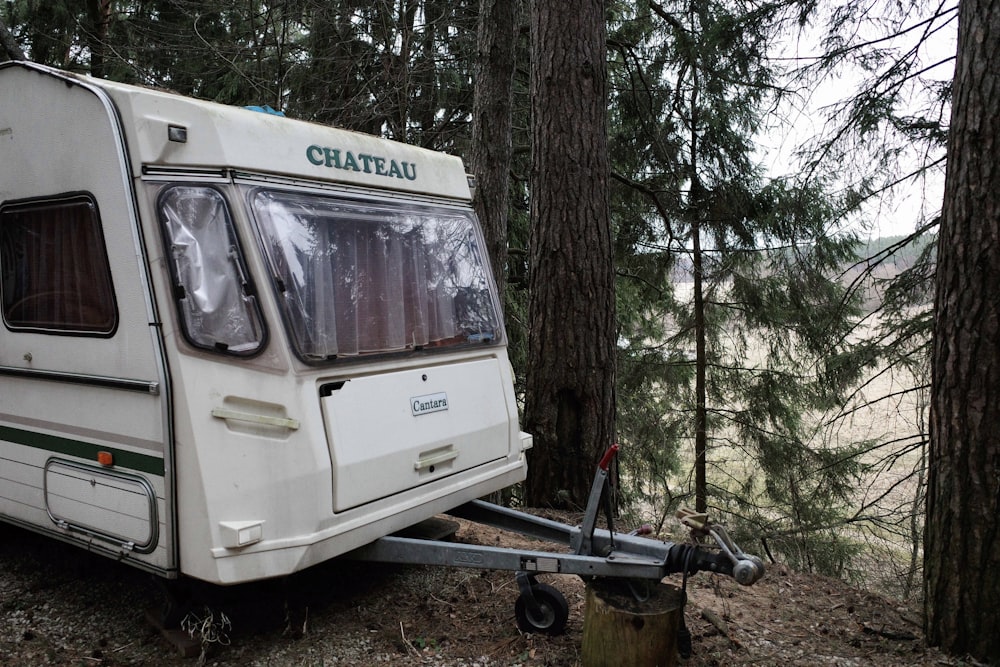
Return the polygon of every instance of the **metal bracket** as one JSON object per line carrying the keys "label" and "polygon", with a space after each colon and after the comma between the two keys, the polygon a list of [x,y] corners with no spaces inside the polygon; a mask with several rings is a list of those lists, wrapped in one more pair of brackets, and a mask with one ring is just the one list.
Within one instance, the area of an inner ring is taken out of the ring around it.
{"label": "metal bracket", "polygon": [[[614,443],[603,455],[594,478],[586,506],[581,528],[580,541],[575,545],[575,553],[582,555],[595,555],[593,547],[593,538],[596,526],[597,515],[601,505],[601,499],[607,485],[608,473],[611,462],[617,454],[619,446]],[[614,546],[612,541],[611,549],[613,552]]]}
{"label": "metal bracket", "polygon": [[515,580],[518,586],[521,595],[525,597],[533,606],[533,608],[537,608],[538,604],[534,597],[533,588],[537,582],[535,576],[523,571],[519,571],[515,573]]}
{"label": "metal bracket", "polygon": [[739,584],[749,585],[760,579],[765,574],[765,568],[763,563],[758,557],[746,554],[730,537],[724,526],[711,522],[706,513],[701,513],[685,508],[680,508],[676,514],[681,523],[689,528],[693,538],[711,538],[730,561],[733,568],[733,576]]}

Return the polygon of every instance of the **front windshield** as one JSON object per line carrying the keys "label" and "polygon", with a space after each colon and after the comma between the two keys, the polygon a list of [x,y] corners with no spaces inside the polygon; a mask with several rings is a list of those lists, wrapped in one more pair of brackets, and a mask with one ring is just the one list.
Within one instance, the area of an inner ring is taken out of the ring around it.
{"label": "front windshield", "polygon": [[501,333],[480,240],[471,212],[407,203],[370,202],[261,188],[249,191],[250,207],[257,222],[286,322],[300,357],[313,362],[338,357],[497,341]]}

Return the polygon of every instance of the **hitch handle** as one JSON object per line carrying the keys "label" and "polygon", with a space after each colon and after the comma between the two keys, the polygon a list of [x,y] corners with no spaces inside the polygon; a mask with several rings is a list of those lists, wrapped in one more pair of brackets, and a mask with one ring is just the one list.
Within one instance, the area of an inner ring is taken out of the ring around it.
{"label": "hitch handle", "polygon": [[603,471],[607,472],[612,459],[616,456],[619,450],[619,445],[616,443],[609,447],[601,459],[598,466]]}

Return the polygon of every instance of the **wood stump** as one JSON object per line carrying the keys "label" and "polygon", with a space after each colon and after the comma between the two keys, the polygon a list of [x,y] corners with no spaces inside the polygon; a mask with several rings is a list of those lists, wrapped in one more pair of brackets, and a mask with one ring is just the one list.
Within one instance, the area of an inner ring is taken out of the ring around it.
{"label": "wood stump", "polygon": [[662,583],[635,583],[635,592],[645,599],[639,601],[624,581],[605,579],[595,579],[587,583],[585,613],[581,655],[583,667],[674,667],[678,660],[677,637],[683,611],[683,592],[675,586]]}

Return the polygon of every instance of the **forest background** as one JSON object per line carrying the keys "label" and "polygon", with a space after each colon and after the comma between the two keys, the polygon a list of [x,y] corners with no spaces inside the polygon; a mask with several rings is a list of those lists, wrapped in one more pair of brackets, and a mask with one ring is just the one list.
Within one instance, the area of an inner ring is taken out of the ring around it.
{"label": "forest background", "polygon": [[[957,2],[914,2],[683,0],[668,2],[607,1],[606,9],[607,128],[616,355],[603,379],[613,384],[614,437],[622,446],[617,505],[629,524],[651,523],[659,530],[682,504],[696,505],[727,525],[744,546],[803,571],[834,575],[905,598],[920,596],[935,249],[954,63]],[[76,0],[6,0],[0,7],[0,36],[7,53],[59,68],[237,105],[269,105],[289,116],[366,132],[463,156],[482,184],[476,201],[502,294],[511,353],[522,396],[532,393],[529,341],[532,260],[530,34],[526,3],[470,0]],[[505,501],[571,507],[581,502],[572,488],[543,480],[541,490],[512,489]],[[483,133],[492,128],[507,138],[499,142]],[[560,233],[579,235],[569,219]],[[890,220],[895,236],[879,236]]]}

